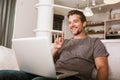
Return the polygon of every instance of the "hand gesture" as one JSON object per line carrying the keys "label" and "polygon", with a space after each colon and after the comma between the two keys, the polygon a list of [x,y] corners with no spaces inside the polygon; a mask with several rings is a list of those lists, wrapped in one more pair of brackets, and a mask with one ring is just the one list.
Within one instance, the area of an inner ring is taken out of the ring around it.
{"label": "hand gesture", "polygon": [[56,35],[55,33],[54,35],[54,48],[56,49],[60,49],[62,46],[64,42],[64,34],[63,31],[60,38],[57,34],[57,38]]}

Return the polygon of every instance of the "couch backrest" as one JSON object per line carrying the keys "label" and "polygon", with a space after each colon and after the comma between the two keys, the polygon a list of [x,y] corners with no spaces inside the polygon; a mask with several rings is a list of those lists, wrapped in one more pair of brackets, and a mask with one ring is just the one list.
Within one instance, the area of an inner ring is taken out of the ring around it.
{"label": "couch backrest", "polygon": [[109,66],[109,80],[120,80],[120,68],[119,70],[120,66],[120,41],[118,40],[114,40],[108,41],[110,40],[104,41],[105,40],[102,41],[106,47],[107,50],[109,54],[110,54],[108,58]]}
{"label": "couch backrest", "polygon": [[10,70],[19,70],[19,69],[16,58],[14,50],[12,49],[7,48],[3,46],[0,46],[0,70],[7,70],[5,69]]}

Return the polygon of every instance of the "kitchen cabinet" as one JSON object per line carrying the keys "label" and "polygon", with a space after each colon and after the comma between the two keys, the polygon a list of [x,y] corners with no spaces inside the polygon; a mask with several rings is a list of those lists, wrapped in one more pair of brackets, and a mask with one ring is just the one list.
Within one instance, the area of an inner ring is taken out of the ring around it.
{"label": "kitchen cabinet", "polygon": [[[87,24],[87,26],[86,31],[89,36],[93,37],[97,37],[103,39],[120,39],[120,19],[112,19],[110,20],[106,20],[102,22],[93,22],[95,23],[92,22]],[[100,36],[101,34],[102,36],[103,37]]]}
{"label": "kitchen cabinet", "polygon": [[88,36],[93,37],[97,37],[101,39],[104,39],[104,22],[89,22],[88,21],[87,26],[85,30]]}

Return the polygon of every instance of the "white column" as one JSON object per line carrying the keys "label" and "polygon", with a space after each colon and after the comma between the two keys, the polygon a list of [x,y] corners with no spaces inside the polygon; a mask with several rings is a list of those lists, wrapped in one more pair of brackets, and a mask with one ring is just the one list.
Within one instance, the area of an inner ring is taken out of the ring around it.
{"label": "white column", "polygon": [[52,0],[39,0],[39,3],[37,4],[38,12],[37,28],[34,30],[36,32],[36,36],[39,37],[49,37],[47,38],[51,39],[51,35],[50,30],[52,30],[53,24],[53,7],[54,1]]}

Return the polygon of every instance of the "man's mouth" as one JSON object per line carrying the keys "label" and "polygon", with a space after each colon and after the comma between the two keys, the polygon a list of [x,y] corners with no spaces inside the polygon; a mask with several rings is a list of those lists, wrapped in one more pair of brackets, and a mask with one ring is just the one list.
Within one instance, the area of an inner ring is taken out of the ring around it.
{"label": "man's mouth", "polygon": [[72,31],[76,31],[77,29],[77,27],[75,27],[71,28]]}

